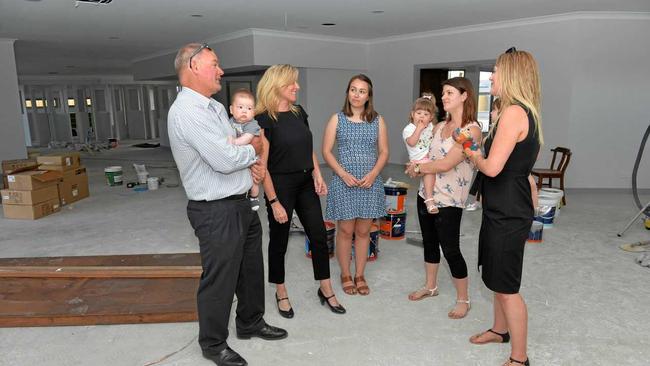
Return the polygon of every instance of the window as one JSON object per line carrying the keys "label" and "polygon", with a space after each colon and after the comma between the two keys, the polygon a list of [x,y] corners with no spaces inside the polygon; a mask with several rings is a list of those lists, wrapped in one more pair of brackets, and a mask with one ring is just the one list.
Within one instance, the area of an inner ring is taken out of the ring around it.
{"label": "window", "polygon": [[449,70],[448,73],[448,78],[450,79],[456,77],[464,77],[464,70]]}
{"label": "window", "polygon": [[71,113],[69,114],[70,120],[70,124],[72,136],[74,137],[78,136],[77,129],[76,117],[76,113]]}
{"label": "window", "polygon": [[67,102],[68,107],[75,107],[76,105],[76,100],[73,98],[69,98],[68,97]]}
{"label": "window", "polygon": [[32,100],[30,99],[26,99],[25,102],[25,108],[30,109],[33,107]]}
{"label": "window", "polygon": [[92,99],[90,97],[86,97],[85,100],[86,106],[90,107],[91,105],[92,107]]}
{"label": "window", "polygon": [[36,108],[44,108],[45,106],[44,100],[42,99],[37,99],[36,98],[35,103]]}
{"label": "window", "polygon": [[490,93],[491,87],[491,82],[489,79],[493,72],[481,71],[479,77],[479,86],[478,105],[477,107],[478,111],[478,115],[477,120],[481,123],[483,132],[489,131],[490,122],[490,113],[492,101],[492,97]]}
{"label": "window", "polygon": [[57,97],[54,97],[52,100],[52,104],[53,108],[58,108],[59,106],[59,102]]}

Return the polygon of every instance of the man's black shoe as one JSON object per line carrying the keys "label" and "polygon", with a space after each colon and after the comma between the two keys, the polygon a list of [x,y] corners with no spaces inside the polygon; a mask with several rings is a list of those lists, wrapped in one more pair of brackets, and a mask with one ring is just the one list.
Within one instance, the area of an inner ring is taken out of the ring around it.
{"label": "man's black shoe", "polygon": [[249,339],[252,337],[257,337],[261,338],[265,340],[278,340],[286,338],[288,335],[287,331],[283,329],[266,324],[265,326],[253,332],[249,333],[237,332],[237,338],[242,339]]}
{"label": "man's black shoe", "polygon": [[246,366],[248,365],[247,361],[243,358],[236,352],[229,347],[227,347],[220,352],[215,354],[204,351],[202,352],[204,357],[214,362],[219,366]]}

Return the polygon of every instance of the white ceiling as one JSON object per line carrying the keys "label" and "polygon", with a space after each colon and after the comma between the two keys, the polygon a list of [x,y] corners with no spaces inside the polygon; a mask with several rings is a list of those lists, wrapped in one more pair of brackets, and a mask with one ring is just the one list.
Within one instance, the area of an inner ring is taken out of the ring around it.
{"label": "white ceiling", "polygon": [[[55,72],[61,74],[129,74],[132,60],[168,50],[174,50],[184,43],[212,39],[230,33],[250,28],[257,28],[360,39],[372,39],[418,32],[582,11],[603,11],[650,12],[650,0],[400,0],[151,0],[114,0],[108,5],[81,4],[76,8],[74,0],[0,0],[0,38],[16,39],[15,50],[19,75],[39,75]],[[326,22],[337,23],[332,27],[321,26]],[[199,13],[201,18],[191,17]],[[384,13],[374,14],[377,9]]]}

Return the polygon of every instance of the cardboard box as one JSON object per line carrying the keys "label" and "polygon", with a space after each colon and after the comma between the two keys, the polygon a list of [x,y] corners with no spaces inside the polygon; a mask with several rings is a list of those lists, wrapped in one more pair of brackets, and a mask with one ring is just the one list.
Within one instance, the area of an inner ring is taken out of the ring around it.
{"label": "cardboard box", "polygon": [[3,173],[2,178],[3,182],[2,187],[2,189],[6,189],[8,188],[8,184],[7,175]]}
{"label": "cardboard box", "polygon": [[7,176],[9,189],[16,190],[35,190],[56,184],[62,179],[62,173],[54,171],[29,170],[28,171],[11,174]]}
{"label": "cardboard box", "polygon": [[58,183],[58,190],[62,205],[66,205],[80,200],[89,196],[88,176],[85,167],[80,167],[73,170],[67,171],[63,173],[62,181]]}
{"label": "cardboard box", "polygon": [[33,191],[11,190],[1,190],[0,193],[3,204],[32,205],[55,199],[59,199],[59,191],[57,185],[51,185],[51,186]]}
{"label": "cardboard box", "polygon": [[23,205],[3,204],[4,217],[12,219],[29,219],[34,220],[51,214],[60,211],[60,207],[59,199],[57,198],[34,205]]}
{"label": "cardboard box", "polygon": [[52,155],[38,156],[36,159],[38,164],[45,165],[53,165],[73,167],[78,167],[81,165],[80,160],[80,154],[77,152],[67,152],[69,153],[50,154]]}
{"label": "cardboard box", "polygon": [[81,166],[55,165],[42,164],[38,166],[38,170],[42,170],[55,171],[64,172],[76,169],[80,167]]}
{"label": "cardboard box", "polygon": [[2,161],[2,168],[3,174],[10,174],[18,171],[19,170],[32,170],[37,168],[38,164],[35,159],[19,159],[15,160],[6,160]]}

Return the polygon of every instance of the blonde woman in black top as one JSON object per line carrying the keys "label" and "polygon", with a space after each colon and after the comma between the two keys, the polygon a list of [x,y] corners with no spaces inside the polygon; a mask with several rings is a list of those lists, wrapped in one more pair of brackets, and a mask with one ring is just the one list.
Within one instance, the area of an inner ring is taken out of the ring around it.
{"label": "blonde woman in black top", "polygon": [[298,81],[298,69],[290,65],[275,65],[268,68],[257,86],[256,119],[261,126],[264,145],[263,160],[267,162],[268,172],[263,182],[269,225],[269,235],[270,239],[268,248],[269,282],[276,284],[276,300],[279,313],[286,318],[292,318],[294,314],[285,283],[285,257],[289,237],[290,223],[294,208],[303,226],[312,246],[312,259],[314,278],[321,282],[317,294],[322,305],[327,304],[332,312],[339,314],[345,313],[345,309],[338,302],[331,285],[326,232],[319,196],[327,194],[327,187],[321,175],[318,161],[313,149],[313,138],[308,123],[308,115],[301,106],[295,104],[299,88]]}

